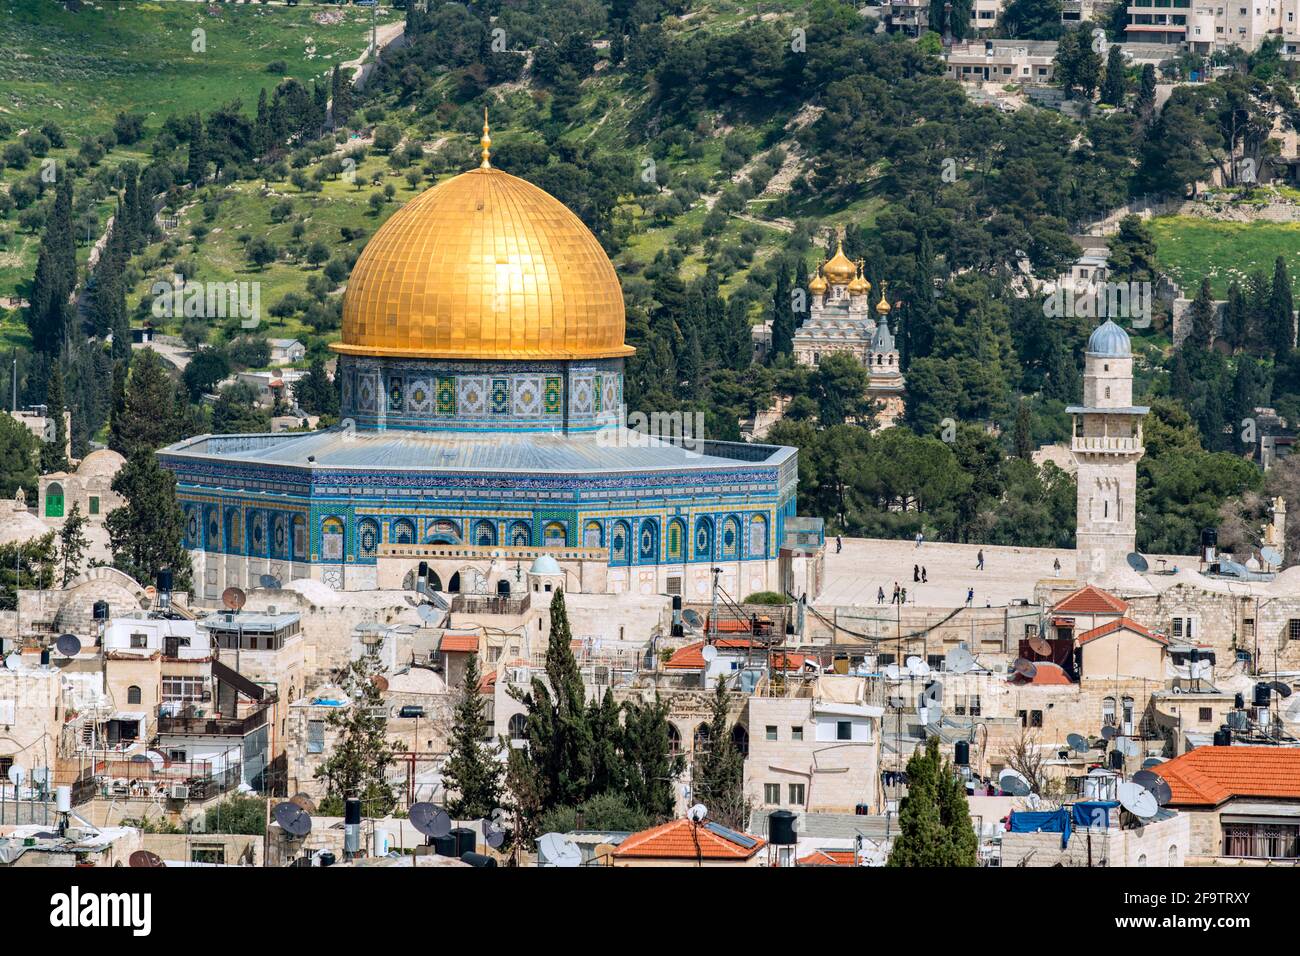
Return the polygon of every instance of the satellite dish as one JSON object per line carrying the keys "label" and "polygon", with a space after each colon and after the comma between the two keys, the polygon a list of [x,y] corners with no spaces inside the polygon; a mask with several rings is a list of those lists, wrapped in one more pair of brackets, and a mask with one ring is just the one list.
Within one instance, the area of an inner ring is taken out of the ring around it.
{"label": "satellite dish", "polygon": [[55,645],[59,653],[67,657],[74,657],[81,651],[81,642],[74,634],[62,634],[57,640]]}
{"label": "satellite dish", "polygon": [[1148,770],[1141,770],[1133,775],[1132,781],[1153,795],[1159,805],[1166,805],[1172,798],[1172,792],[1168,783],[1163,777]]}
{"label": "satellite dish", "polygon": [[1028,643],[1031,649],[1036,653],[1042,656],[1051,658],[1053,651],[1052,645],[1040,635],[1036,634],[1028,638]]}
{"label": "satellite dish", "polygon": [[1032,787],[1026,778],[1015,770],[1005,768],[999,776],[998,780],[999,788],[1006,793],[1012,796],[1028,796],[1032,791]]}
{"label": "satellite dish", "polygon": [[36,767],[31,772],[31,782],[33,786],[48,788],[52,778],[52,773],[49,767]]}
{"label": "satellite dish", "polygon": [[1149,757],[1142,762],[1142,769],[1148,770],[1164,762],[1164,759],[1159,757]]}
{"label": "satellite dish", "polygon": [[683,611],[682,616],[688,626],[694,629],[700,629],[703,624],[703,620],[698,612],[692,609],[687,609]]}
{"label": "satellite dish", "polygon": [[302,791],[289,798],[289,802],[299,807],[305,812],[309,814],[316,812],[316,805],[314,800],[307,794]]}
{"label": "satellite dish", "polygon": [[928,675],[931,669],[925,661],[918,657],[913,656],[907,659],[907,670],[910,675],[916,677],[924,677]]}
{"label": "satellite dish", "polygon": [[1081,735],[1072,733],[1067,735],[1066,741],[1070,749],[1077,753],[1086,753],[1091,749],[1086,739]]}
{"label": "satellite dish", "polygon": [[1127,756],[1133,757],[1138,756],[1141,752],[1141,746],[1137,740],[1129,737],[1119,737],[1115,746],[1117,750]]}
{"label": "satellite dish", "polygon": [[905,703],[903,696],[890,696],[888,699],[888,704],[891,709],[900,710],[904,707]]}
{"label": "satellite dish", "polygon": [[581,851],[561,834],[552,832],[542,835],[537,841],[540,854],[545,856],[548,862],[552,865],[558,867],[572,868],[580,866],[582,861]]}
{"label": "satellite dish", "polygon": [[416,608],[418,616],[426,623],[431,624],[436,623],[439,618],[439,610],[433,606],[428,604],[419,604]]}
{"label": "satellite dish", "polygon": [[1104,740],[1109,741],[1117,735],[1117,729],[1112,725],[1107,724],[1102,727],[1101,731],[1101,735]]}
{"label": "satellite dish", "polygon": [[1267,686],[1283,698],[1289,697],[1292,693],[1292,688],[1284,682],[1278,681],[1268,682]]}
{"label": "satellite dish", "polygon": [[718,653],[716,646],[706,644],[701,650],[701,655],[706,663],[710,663],[717,659]]}
{"label": "satellite dish", "polygon": [[278,589],[281,583],[279,578],[273,575],[267,574],[263,574],[259,576],[259,583],[261,587],[269,589]]}
{"label": "satellite dish", "polygon": [[309,834],[312,828],[311,815],[290,800],[277,805],[274,809],[272,814],[275,821],[285,832],[294,837],[301,838]]}
{"label": "satellite dish", "polygon": [[947,670],[956,673],[966,673],[973,669],[976,663],[975,658],[963,642],[945,656],[945,665]]}
{"label": "satellite dish", "polygon": [[1149,567],[1147,559],[1138,552],[1132,552],[1127,555],[1126,560],[1131,569],[1139,573],[1144,573],[1148,571]]}
{"label": "satellite dish", "polygon": [[1036,665],[1024,658],[1017,658],[1013,664],[1013,672],[1017,675],[1027,680],[1031,680],[1037,675],[1037,669]]}
{"label": "satellite dish", "polygon": [[370,678],[372,683],[381,693],[389,690],[389,680],[383,675],[374,675]]}
{"label": "satellite dish", "polygon": [[890,664],[885,667],[884,672],[887,679],[892,680],[898,680],[901,676],[901,671],[897,664]]}
{"label": "satellite dish", "polygon": [[225,589],[222,594],[222,601],[224,606],[233,611],[238,611],[245,606],[247,598],[246,592],[242,588],[232,586]]}
{"label": "satellite dish", "polygon": [[1118,790],[1118,800],[1123,807],[1135,816],[1144,820],[1155,816],[1159,809],[1156,798],[1151,792],[1136,783],[1130,782],[1120,783]]}
{"label": "satellite dish", "polygon": [[164,861],[155,853],[151,851],[141,849],[131,853],[128,859],[129,866],[133,868],[154,868],[165,867]]}
{"label": "satellite dish", "polygon": [[10,782],[16,787],[21,786],[26,776],[26,771],[22,766],[15,764],[10,767],[7,775]]}
{"label": "satellite dish", "polygon": [[698,823],[703,821],[707,816],[707,807],[701,803],[696,803],[687,810],[687,817],[693,822]]}
{"label": "satellite dish", "polygon": [[485,841],[490,848],[497,849],[504,843],[506,835],[506,830],[489,823],[484,825],[484,833]]}
{"label": "satellite dish", "polygon": [[418,832],[428,837],[443,837],[449,835],[451,828],[451,821],[449,815],[445,811],[433,804],[426,802],[418,802],[409,808],[409,819]]}
{"label": "satellite dish", "polygon": [[21,656],[18,652],[14,652],[5,657],[5,665],[10,670],[18,670],[21,666]]}
{"label": "satellite dish", "polygon": [[1283,563],[1283,556],[1276,548],[1270,547],[1265,547],[1261,549],[1260,554],[1269,565],[1278,566]]}
{"label": "satellite dish", "polygon": [[1026,796],[1026,803],[1031,810],[1037,810],[1041,805],[1042,800],[1039,794],[1031,792]]}

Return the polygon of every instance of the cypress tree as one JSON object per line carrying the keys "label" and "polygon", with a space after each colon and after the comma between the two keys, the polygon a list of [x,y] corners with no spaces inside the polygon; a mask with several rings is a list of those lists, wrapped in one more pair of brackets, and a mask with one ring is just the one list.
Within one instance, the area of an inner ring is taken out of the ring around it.
{"label": "cypress tree", "polygon": [[748,319],[748,301],[738,295],[733,295],[726,303],[724,328],[720,336],[721,362],[722,366],[736,371],[744,371],[751,364],[753,353],[753,341],[751,329]]}
{"label": "cypress tree", "polygon": [[1114,44],[1109,47],[1101,96],[1102,101],[1118,108],[1123,106],[1127,87],[1127,77],[1121,48],[1119,44]]}
{"label": "cypress tree", "polygon": [[1212,298],[1210,282],[1207,276],[1202,281],[1197,295],[1189,309],[1191,328],[1185,344],[1200,348],[1208,348],[1213,344],[1215,327],[1215,308]]}
{"label": "cypress tree", "polygon": [[951,865],[947,862],[951,839],[942,819],[939,797],[940,788],[937,738],[930,738],[923,749],[918,747],[906,766],[908,793],[901,801],[898,820],[900,830],[892,845],[887,865],[893,867],[933,867]]}
{"label": "cypress tree", "polygon": [[607,687],[601,699],[589,705],[587,718],[593,742],[591,781],[590,790],[592,794],[621,794],[626,779],[620,745],[622,732],[620,717],[621,712],[611,689]]}
{"label": "cypress tree", "polygon": [[1296,340],[1293,297],[1284,257],[1280,255],[1276,257],[1267,310],[1270,339],[1275,355],[1280,358],[1295,346]]}
{"label": "cypress tree", "polygon": [[76,283],[76,253],[72,222],[73,187],[70,174],[61,171],[39,251],[36,270],[31,289],[27,321],[34,349],[48,356],[56,355],[62,350],[71,313],[69,299]]}
{"label": "cypress tree", "polygon": [[263,87],[259,93],[256,115],[252,135],[252,144],[254,153],[259,158],[266,155],[270,151],[271,140],[270,118],[266,91]]}
{"label": "cypress tree", "polygon": [[65,417],[66,404],[65,400],[63,371],[59,362],[55,361],[51,370],[46,396],[47,420],[52,423],[50,440],[43,443],[41,447],[41,469],[43,474],[67,471],[69,466],[67,455],[68,432]]}
{"label": "cypress tree", "polygon": [[[184,423],[181,413],[184,403],[177,386],[165,370],[162,359],[149,348],[132,357],[129,378],[121,391],[120,401],[115,403],[109,442],[110,447],[129,458],[140,450],[154,451],[183,437]],[[126,366],[119,359],[119,366]]]}
{"label": "cypress tree", "polygon": [[772,343],[772,358],[791,355],[793,348],[793,337],[796,326],[792,300],[793,283],[789,274],[788,265],[783,262],[778,267],[773,298]]}
{"label": "cypress tree", "polygon": [[503,768],[496,758],[498,746],[485,746],[484,741],[489,737],[490,725],[486,716],[484,698],[479,689],[481,676],[477,652],[468,656],[462,683],[454,705],[449,757],[444,772],[447,788],[458,793],[448,804],[449,813],[458,819],[476,819],[489,818],[500,803],[500,785]]}
{"label": "cypress tree", "polygon": [[931,738],[927,745],[933,744],[933,753],[930,759],[940,768],[938,792],[939,816],[947,835],[946,846],[947,860],[940,865],[952,867],[978,867],[978,840],[970,814],[964,783],[950,762],[939,760],[937,738]]}
{"label": "cypress tree", "polygon": [[138,447],[113,479],[111,488],[127,502],[107,515],[105,522],[115,566],[139,581],[152,581],[160,569],[171,568],[177,590],[188,590],[191,585],[191,561],[183,545],[184,520],[182,510],[175,496],[175,476],[160,465],[151,448]]}
{"label": "cypress tree", "polygon": [[186,176],[187,181],[196,187],[201,186],[207,178],[207,169],[209,162],[207,143],[201,117],[196,113],[191,120],[190,135]]}
{"label": "cypress tree", "polygon": [[625,717],[622,748],[626,777],[625,793],[631,803],[652,818],[662,820],[672,817],[675,802],[672,782],[684,770],[685,758],[681,755],[672,755],[667,718],[669,707],[657,694],[652,702],[624,702]]}
{"label": "cypress tree", "polygon": [[709,746],[703,754],[697,754],[692,773],[692,791],[694,797],[707,806],[710,818],[730,827],[742,830],[746,827],[749,805],[743,790],[744,759],[732,738],[733,726],[729,719],[730,693],[724,680],[718,679],[711,704],[709,726]]}

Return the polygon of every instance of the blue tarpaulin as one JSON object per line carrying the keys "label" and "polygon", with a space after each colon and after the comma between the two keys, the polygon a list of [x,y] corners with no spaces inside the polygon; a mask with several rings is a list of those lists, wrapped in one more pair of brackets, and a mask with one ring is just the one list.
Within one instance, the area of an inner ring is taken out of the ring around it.
{"label": "blue tarpaulin", "polygon": [[1109,812],[1120,805],[1115,801],[1085,801],[1073,804],[1073,820],[1074,826],[1087,828],[1092,826],[1109,827]]}
{"label": "blue tarpaulin", "polygon": [[1109,826],[1109,812],[1120,805],[1112,801],[1084,801],[1052,811],[1027,811],[1011,812],[1007,826],[1010,832],[1060,832],[1062,836],[1062,849],[1067,848],[1074,827]]}

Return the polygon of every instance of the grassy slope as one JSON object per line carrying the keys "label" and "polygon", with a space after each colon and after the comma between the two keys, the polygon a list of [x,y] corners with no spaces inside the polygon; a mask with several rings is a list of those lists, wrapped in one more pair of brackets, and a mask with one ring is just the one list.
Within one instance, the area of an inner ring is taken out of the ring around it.
{"label": "grassy slope", "polygon": [[1161,217],[1152,220],[1151,227],[1157,240],[1158,258],[1180,284],[1186,297],[1194,297],[1203,276],[1209,276],[1215,298],[1225,298],[1229,284],[1235,280],[1243,285],[1250,272],[1261,271],[1271,277],[1277,255],[1284,255],[1295,294],[1300,299],[1300,223],[1282,223],[1264,222],[1242,223],[1206,220],[1194,217]]}

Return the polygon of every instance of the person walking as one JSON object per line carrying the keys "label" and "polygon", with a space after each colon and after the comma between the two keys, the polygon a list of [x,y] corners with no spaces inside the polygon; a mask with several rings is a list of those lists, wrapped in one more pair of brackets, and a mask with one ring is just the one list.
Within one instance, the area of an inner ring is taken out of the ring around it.
{"label": "person walking", "polygon": [[969,586],[965,604],[967,607],[971,607],[973,603],[974,593],[974,588]]}
{"label": "person walking", "polygon": [[841,536],[837,535],[836,538],[836,554],[840,553],[842,550],[842,540]]}
{"label": "person walking", "polygon": [[920,549],[923,539],[923,531],[918,531],[916,535],[916,548]]}
{"label": "person walking", "polygon": [[928,583],[928,579],[926,567],[922,565],[921,572],[921,583]]}
{"label": "person walking", "polygon": [[883,605],[885,598],[885,593],[882,585],[878,589],[878,596],[877,594],[878,603]]}
{"label": "person walking", "polygon": [[919,565],[914,564],[913,573],[913,579],[914,583],[920,583],[920,570]]}
{"label": "person walking", "polygon": [[1061,565],[1059,559],[1060,558],[1054,559],[1053,568],[1054,577],[1060,577]]}
{"label": "person walking", "polygon": [[982,571],[984,568],[985,559],[984,557],[984,553],[981,548],[978,552],[977,557],[977,565],[976,569]]}
{"label": "person walking", "polygon": [[905,587],[900,590],[900,604],[905,605],[907,598],[907,592]]}
{"label": "person walking", "polygon": [[893,592],[891,600],[891,604],[897,604],[899,599],[900,587],[898,581],[894,582]]}

